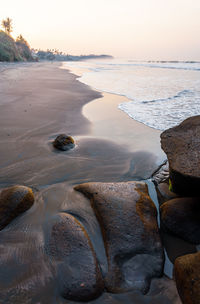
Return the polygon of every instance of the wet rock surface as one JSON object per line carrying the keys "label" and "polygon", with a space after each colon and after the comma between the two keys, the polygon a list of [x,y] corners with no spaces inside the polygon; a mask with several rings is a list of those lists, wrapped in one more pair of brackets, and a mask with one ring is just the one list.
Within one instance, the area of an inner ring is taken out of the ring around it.
{"label": "wet rock surface", "polygon": [[60,288],[60,293],[64,298],[75,301],[89,301],[99,296],[103,292],[104,286],[102,277],[94,250],[90,240],[86,231],[80,222],[76,218],[69,214],[61,213],[56,215],[51,222],[52,226],[50,230],[51,232],[45,248],[47,255],[51,257],[52,261],[56,268],[57,278]]}
{"label": "wet rock surface", "polygon": [[159,184],[167,181],[169,177],[169,164],[167,160],[162,164],[161,164],[157,170],[153,173],[151,179],[154,183],[156,185],[158,185]]}
{"label": "wet rock surface", "polygon": [[53,143],[54,148],[55,148],[62,151],[66,151],[71,149],[74,148],[75,144],[74,139],[70,136],[65,134],[61,134],[57,136]]}
{"label": "wet rock surface", "polygon": [[179,125],[173,128],[169,129],[165,131],[161,134],[161,146],[164,151],[167,155],[169,163],[170,178],[172,185],[173,192],[188,196],[196,196],[199,194],[200,184],[200,166],[199,168],[200,160],[200,135],[200,116],[195,116],[189,118],[185,120]]}
{"label": "wet rock surface", "polygon": [[156,189],[158,201],[161,206],[164,202],[165,202],[171,199],[178,197],[178,195],[170,190],[169,181],[169,166],[168,161],[165,161],[164,163],[160,165],[160,166],[152,175],[151,180],[154,184]]}
{"label": "wet rock surface", "polygon": [[14,219],[22,213],[26,211],[33,205],[34,201],[34,195],[31,188],[29,188],[24,186],[20,186],[16,185],[18,186],[13,186],[2,190],[0,194],[0,230],[1,230],[6,226]]}
{"label": "wet rock surface", "polygon": [[108,292],[118,293],[133,290],[138,290],[145,294],[148,290],[151,282],[151,278],[161,276],[163,268],[163,252],[157,222],[157,211],[155,206],[148,194],[147,184],[141,182],[124,182],[120,183],[87,183],[76,186],[75,190],[81,192],[90,199],[93,208],[101,227],[105,245],[108,262],[108,272],[105,278],[105,285]]}
{"label": "wet rock surface", "polygon": [[183,304],[199,304],[200,302],[200,253],[195,253],[197,254],[190,254],[180,257],[176,259],[175,264],[174,271],[177,288]]}
{"label": "wet rock surface", "polygon": [[200,244],[200,198],[191,198],[185,197],[187,198],[176,198],[166,202],[160,207],[161,213],[161,219],[164,226],[168,231],[189,242],[195,244]]}

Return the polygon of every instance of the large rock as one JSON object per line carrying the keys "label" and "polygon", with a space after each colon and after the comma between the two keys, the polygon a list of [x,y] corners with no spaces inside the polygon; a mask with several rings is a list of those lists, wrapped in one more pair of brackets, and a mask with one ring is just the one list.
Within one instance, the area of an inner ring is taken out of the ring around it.
{"label": "large rock", "polygon": [[160,207],[161,215],[161,219],[162,223],[167,230],[173,234],[191,243],[196,244],[200,244],[200,198],[191,198],[185,197],[187,198],[176,198],[166,202]]}
{"label": "large rock", "polygon": [[111,292],[118,293],[135,289],[146,293],[149,289],[151,278],[161,276],[163,268],[163,252],[157,222],[157,211],[155,206],[148,194],[147,184],[141,182],[124,182],[120,183],[89,183],[78,185],[74,189],[81,192],[91,199],[91,203],[101,227],[105,245],[108,262],[108,272],[105,278],[106,289]]}
{"label": "large rock", "polygon": [[56,138],[53,142],[53,146],[57,149],[62,151],[66,151],[71,149],[74,148],[75,145],[74,140],[71,136],[65,134],[61,134],[56,137]]}
{"label": "large rock", "polygon": [[161,144],[162,148],[167,155],[169,162],[170,179],[172,184],[173,191],[182,195],[193,196],[199,195],[200,183],[200,121],[200,116],[196,116],[188,118],[179,125],[173,128],[169,129],[165,131],[161,134]]}
{"label": "large rock", "polygon": [[175,262],[174,268],[174,272],[177,288],[183,304],[199,304],[200,302],[200,253],[195,253],[197,254],[190,254],[177,258]]}
{"label": "large rock", "polygon": [[4,228],[7,225],[15,218],[19,215],[27,210],[33,205],[34,201],[34,195],[31,189],[25,186],[13,186],[3,190],[0,194],[0,230]]}
{"label": "large rock", "polygon": [[50,256],[53,263],[57,265],[57,280],[59,284],[61,293],[64,298],[75,301],[89,301],[99,296],[103,292],[104,286],[103,281],[95,253],[90,240],[86,231],[80,222],[70,214],[61,213],[54,217],[50,237],[46,246],[46,253]]}

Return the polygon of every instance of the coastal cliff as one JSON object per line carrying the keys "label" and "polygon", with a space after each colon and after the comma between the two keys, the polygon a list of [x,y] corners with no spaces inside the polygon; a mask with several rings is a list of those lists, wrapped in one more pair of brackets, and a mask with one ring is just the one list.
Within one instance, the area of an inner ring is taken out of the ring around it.
{"label": "coastal cliff", "polygon": [[[3,31],[0,31],[0,61],[14,62],[21,61],[33,61],[34,59],[31,52],[30,48],[27,42],[23,39],[17,39],[17,41],[16,41],[8,34]],[[22,35],[21,38],[23,38]]]}

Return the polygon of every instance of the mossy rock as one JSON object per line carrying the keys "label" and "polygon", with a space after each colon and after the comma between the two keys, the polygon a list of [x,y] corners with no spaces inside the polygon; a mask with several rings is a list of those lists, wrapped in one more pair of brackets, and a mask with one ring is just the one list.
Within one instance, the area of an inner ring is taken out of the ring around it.
{"label": "mossy rock", "polygon": [[34,195],[31,188],[24,186],[13,186],[2,190],[0,194],[0,230],[1,230],[6,226],[15,218],[19,215],[27,210],[33,205],[34,201]]}
{"label": "mossy rock", "polygon": [[53,146],[57,149],[62,151],[66,151],[71,149],[74,148],[75,144],[74,140],[71,136],[64,134],[59,134],[61,135],[57,136],[53,143]]}

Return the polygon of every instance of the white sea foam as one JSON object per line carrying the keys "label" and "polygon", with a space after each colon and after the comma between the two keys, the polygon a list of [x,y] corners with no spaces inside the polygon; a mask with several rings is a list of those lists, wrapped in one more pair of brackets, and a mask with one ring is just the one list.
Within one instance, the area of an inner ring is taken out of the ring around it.
{"label": "white sea foam", "polygon": [[130,60],[119,60],[103,61],[90,61],[74,63],[67,63],[67,67],[83,69],[83,73],[80,79],[83,82],[99,90],[126,96],[131,102],[125,102],[119,105],[119,109],[123,110],[126,113],[132,118],[156,129],[163,130],[178,124],[186,118],[191,116],[200,114],[200,62],[151,62],[138,62]]}
{"label": "white sea foam", "polygon": [[178,124],[188,117],[200,114],[200,94],[193,91],[186,90],[179,92],[176,96],[155,100],[139,102],[141,101],[133,101],[125,103],[120,104],[119,108],[125,112],[131,117],[138,121],[142,122],[149,126],[160,130],[164,130]]}

